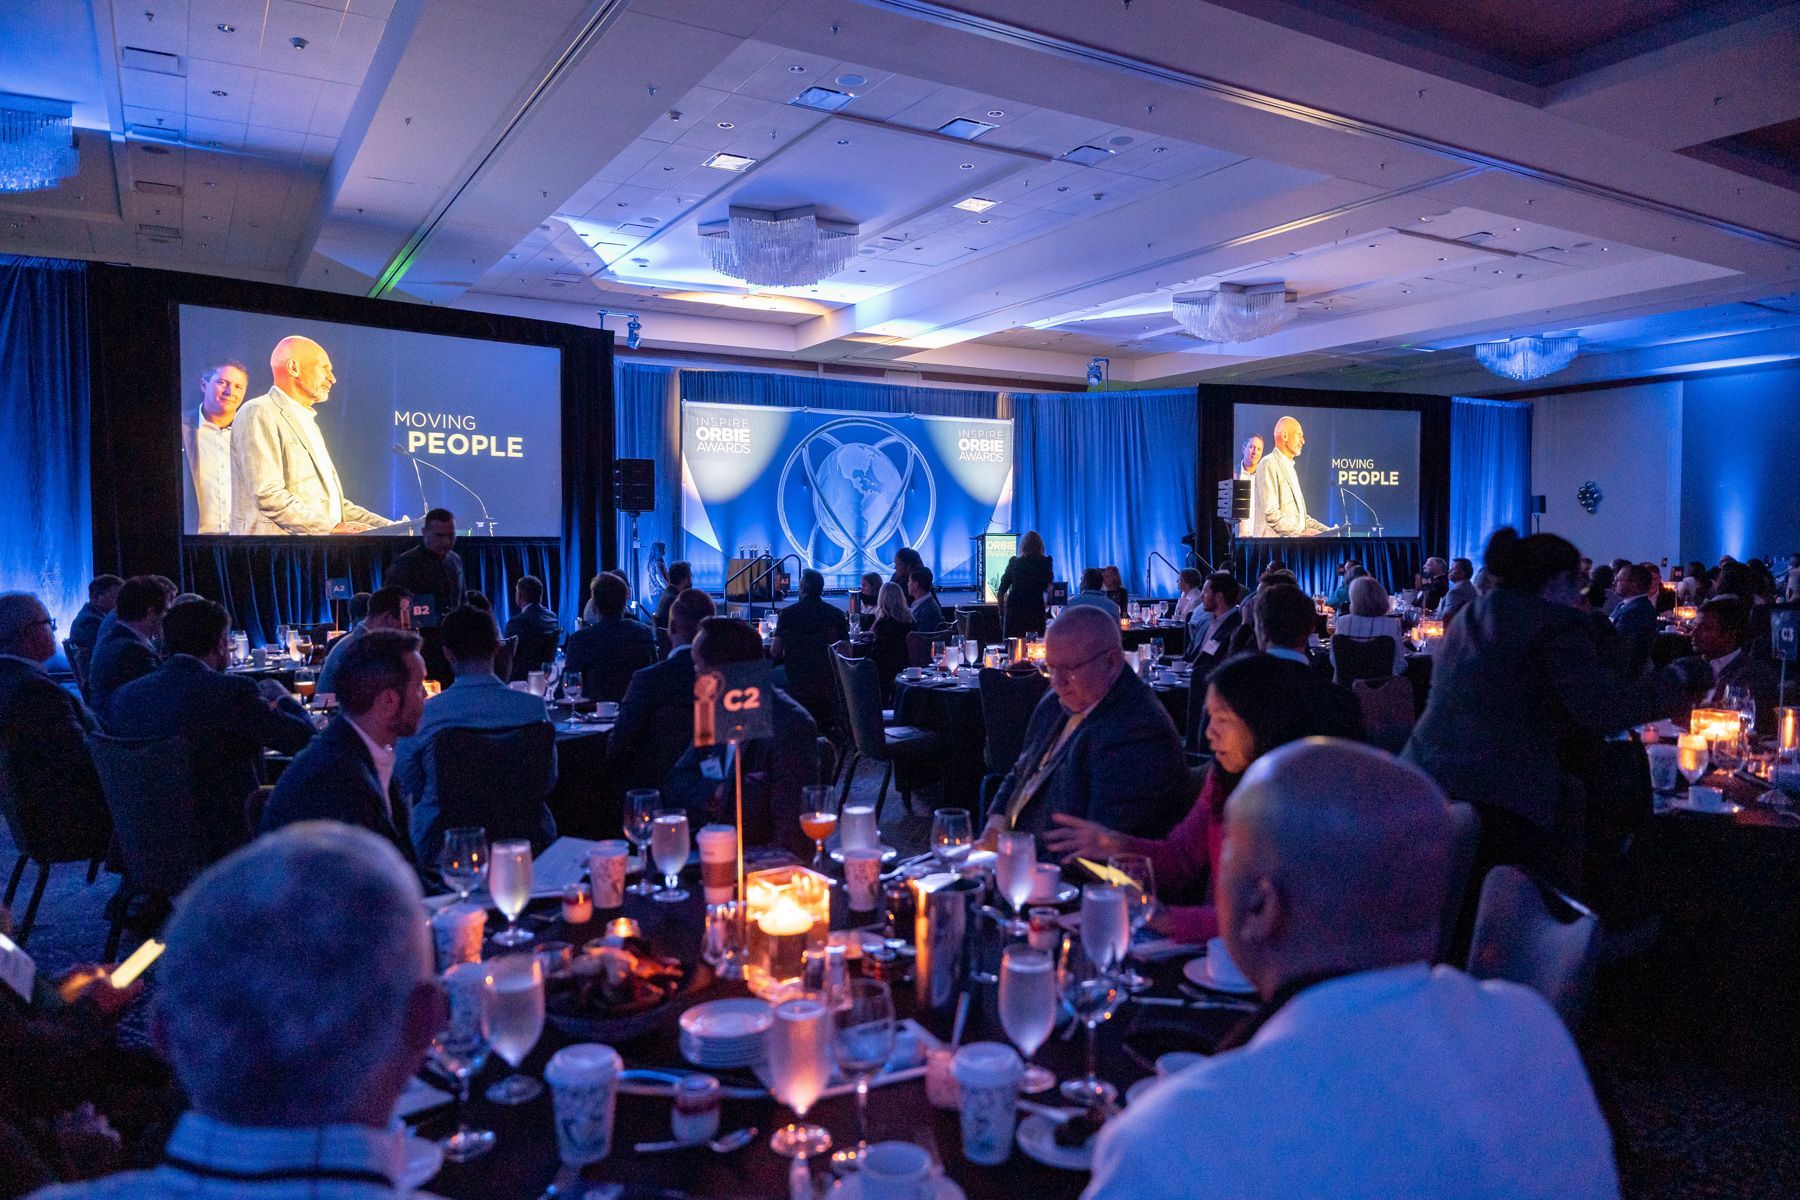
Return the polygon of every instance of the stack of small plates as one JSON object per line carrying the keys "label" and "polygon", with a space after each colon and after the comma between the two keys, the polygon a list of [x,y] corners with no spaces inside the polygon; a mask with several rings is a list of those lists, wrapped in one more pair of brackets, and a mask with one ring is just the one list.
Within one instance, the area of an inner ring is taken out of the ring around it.
{"label": "stack of small plates", "polygon": [[763,1061],[766,1035],[773,1022],[773,1008],[767,1002],[752,998],[734,998],[703,1003],[688,1010],[680,1018],[680,1048],[684,1057],[696,1065],[718,1069],[728,1069],[755,1065]]}

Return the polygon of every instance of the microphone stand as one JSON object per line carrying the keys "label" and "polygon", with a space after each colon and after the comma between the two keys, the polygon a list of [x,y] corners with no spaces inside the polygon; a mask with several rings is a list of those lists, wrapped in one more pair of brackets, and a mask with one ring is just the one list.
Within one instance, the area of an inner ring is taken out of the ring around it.
{"label": "microphone stand", "polygon": [[[398,445],[393,445],[393,452],[413,461],[416,476],[420,465],[430,468],[451,481],[476,500],[481,509],[482,521],[476,524],[477,528],[485,526],[487,536],[494,536],[495,524],[482,497],[465,483],[436,464],[405,451]],[[421,496],[424,501],[424,494],[421,477]]]}
{"label": "microphone stand", "polygon": [[1340,493],[1341,502],[1348,508],[1347,499],[1354,499],[1367,510],[1371,518],[1371,536],[1382,537],[1383,526],[1378,513],[1361,496],[1341,486],[1338,489]]}
{"label": "microphone stand", "polygon": [[1146,561],[1145,580],[1145,594],[1149,595],[1151,591],[1153,567],[1154,562],[1159,559],[1174,572],[1179,576],[1179,570],[1174,564],[1158,551],[1153,549],[1149,554]]}

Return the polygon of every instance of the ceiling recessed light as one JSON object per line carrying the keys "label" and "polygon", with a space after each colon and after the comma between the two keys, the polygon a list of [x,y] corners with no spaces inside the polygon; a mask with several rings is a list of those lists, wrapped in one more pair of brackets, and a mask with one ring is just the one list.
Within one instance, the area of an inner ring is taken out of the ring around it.
{"label": "ceiling recessed light", "polygon": [[847,74],[836,77],[835,83],[848,88],[860,86],[866,82],[866,78],[859,74]]}
{"label": "ceiling recessed light", "polygon": [[236,27],[230,23],[220,22],[215,27],[219,32],[228,34],[236,32]]}
{"label": "ceiling recessed light", "polygon": [[832,112],[839,111],[851,102],[854,98],[852,94],[814,85],[807,88],[788,102],[791,105],[821,111]]}
{"label": "ceiling recessed light", "polygon": [[672,166],[666,165],[661,168],[665,172],[672,172],[675,168]]}
{"label": "ceiling recessed light", "polygon": [[228,96],[228,91],[221,89],[212,89],[211,92],[212,96],[223,98]]}
{"label": "ceiling recessed light", "polygon": [[734,123],[730,121],[722,121],[717,123],[717,127],[720,129],[729,130],[735,127]]}
{"label": "ceiling recessed light", "polygon": [[1109,145],[1120,147],[1131,145],[1134,141],[1133,137],[1126,135],[1118,135],[1109,139]]}
{"label": "ceiling recessed light", "polygon": [[756,163],[756,159],[745,156],[721,152],[715,154],[706,160],[704,165],[713,168],[738,172],[744,171]]}
{"label": "ceiling recessed light", "polygon": [[640,217],[639,222],[646,224],[655,224],[660,222],[660,218],[645,216],[647,217]]}
{"label": "ceiling recessed light", "polygon": [[963,163],[959,165],[959,169],[966,170],[974,170],[974,163]]}
{"label": "ceiling recessed light", "polygon": [[998,202],[984,198],[971,196],[953,204],[954,208],[974,213],[981,213],[995,206]]}
{"label": "ceiling recessed light", "polygon": [[305,37],[295,36],[289,39],[290,46],[297,51],[306,49],[309,43]]}
{"label": "ceiling recessed light", "polygon": [[1003,117],[1005,114],[1003,110],[995,109],[987,110],[987,115],[991,117]]}
{"label": "ceiling recessed light", "polygon": [[973,140],[997,127],[990,123],[968,118],[957,118],[945,123],[935,131],[941,135],[966,140]]}
{"label": "ceiling recessed light", "polygon": [[978,224],[986,225],[991,224],[991,219],[982,218],[978,220]]}
{"label": "ceiling recessed light", "polygon": [[1166,153],[1168,147],[1159,146],[1152,148],[1151,153],[1154,155],[1160,155]]}
{"label": "ceiling recessed light", "polygon": [[846,138],[836,139],[836,144],[840,146],[845,146],[850,144],[850,140]]}
{"label": "ceiling recessed light", "polygon": [[788,70],[792,73],[804,73],[808,69],[802,65],[796,64],[788,66]]}
{"label": "ceiling recessed light", "polygon": [[1113,152],[1100,147],[1089,145],[1083,145],[1075,148],[1061,156],[1063,160],[1085,166],[1090,166],[1106,160]]}

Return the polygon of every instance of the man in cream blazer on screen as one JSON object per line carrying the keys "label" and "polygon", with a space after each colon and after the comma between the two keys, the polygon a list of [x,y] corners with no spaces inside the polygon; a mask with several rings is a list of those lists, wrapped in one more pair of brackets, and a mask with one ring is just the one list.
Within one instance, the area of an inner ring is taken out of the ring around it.
{"label": "man in cream blazer on screen", "polygon": [[231,533],[257,535],[358,533],[396,523],[345,498],[338,474],[317,422],[314,406],[327,400],[335,379],[327,351],[309,338],[291,335],[278,342],[270,357],[273,385],[268,393],[244,403],[235,417],[231,446],[232,464]]}
{"label": "man in cream blazer on screen", "polygon": [[1274,451],[1264,456],[1258,465],[1252,483],[1251,512],[1251,537],[1309,536],[1327,531],[1327,527],[1308,515],[1305,499],[1293,464],[1304,446],[1304,433],[1299,421],[1291,416],[1284,416],[1276,423],[1273,433]]}

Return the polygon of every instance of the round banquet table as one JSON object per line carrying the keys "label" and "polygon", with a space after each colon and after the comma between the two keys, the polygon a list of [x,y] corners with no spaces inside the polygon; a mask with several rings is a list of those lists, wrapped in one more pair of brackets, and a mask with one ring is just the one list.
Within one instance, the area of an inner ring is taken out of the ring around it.
{"label": "round banquet table", "polygon": [[[668,1140],[671,1100],[661,1096],[619,1095],[610,1156],[582,1170],[585,1185],[614,1180],[626,1185],[623,1200],[786,1196],[788,1162],[768,1150],[769,1133],[791,1118],[772,1098],[724,1101],[721,1132],[754,1125],[759,1133],[747,1148],[726,1156],[701,1149],[639,1156],[633,1148],[637,1142]],[[1015,1146],[1009,1162],[995,1168],[973,1165],[962,1156],[958,1113],[931,1107],[920,1078],[870,1090],[870,1139],[912,1141],[932,1151],[970,1200],[1031,1196],[1038,1200],[1075,1200],[1089,1176],[1036,1163]],[[559,1166],[548,1091],[521,1106],[491,1105],[481,1094],[505,1069],[492,1059],[472,1083],[468,1122],[497,1133],[496,1149],[466,1164],[446,1164],[423,1190],[454,1200],[535,1200],[557,1175]],[[1237,1009],[1155,1006],[1126,1002],[1100,1030],[1099,1071],[1122,1090],[1151,1073],[1154,1056],[1178,1049],[1207,1051],[1246,1014]],[[697,958],[702,914],[699,883],[691,866],[683,882],[693,896],[673,905],[629,895],[624,913],[637,919],[656,948],[691,963]],[[673,1011],[663,1027],[613,1044],[628,1067],[692,1068],[680,1057]],[[579,929],[564,926],[549,905],[539,904],[525,918],[540,938],[580,943],[601,934],[608,911]],[[964,1041],[1005,1040],[995,1013],[995,987],[976,984]],[[808,1119],[827,1127],[839,1147],[855,1139],[854,1098],[846,1094],[817,1104]],[[1082,1071],[1084,1030],[1066,1042],[1056,1033],[1035,1058],[1063,1079]],[[911,982],[894,984],[897,1016],[916,1018],[932,1035],[948,1040],[953,1012],[917,1012]],[[671,1004],[676,1010],[706,1000],[746,994],[742,983],[713,980],[708,972]],[[547,1021],[542,1038],[524,1063],[524,1071],[539,1078],[552,1052],[576,1040]],[[1155,981],[1152,996],[1178,998],[1179,961],[1138,966]],[[447,1105],[415,1117],[420,1136],[441,1138],[455,1128],[456,1112]],[[732,1084],[745,1083],[748,1072],[712,1072]],[[1034,1098],[1045,1103],[1062,1104],[1052,1091]],[[845,927],[846,917],[834,908],[833,927]],[[814,1169],[816,1180],[829,1181],[822,1163]],[[563,1195],[582,1196],[579,1186]]]}
{"label": "round banquet table", "polygon": [[1164,642],[1164,655],[1179,656],[1185,650],[1187,627],[1180,623],[1146,626],[1134,624],[1131,629],[1121,629],[1121,638],[1124,650],[1133,650],[1159,639]]}
{"label": "round banquet table", "polygon": [[611,774],[605,769],[612,722],[573,722],[564,710],[557,710],[561,719],[556,722],[557,779],[548,802],[561,835],[595,839],[621,836],[621,798],[607,784]]}
{"label": "round banquet table", "polygon": [[894,703],[895,723],[943,733],[947,744],[941,762],[944,796],[943,806],[964,808],[979,814],[981,785],[987,771],[984,759],[986,735],[979,688],[954,682],[940,683],[933,680],[951,678],[928,673],[922,681],[908,681],[902,675],[895,680]]}

